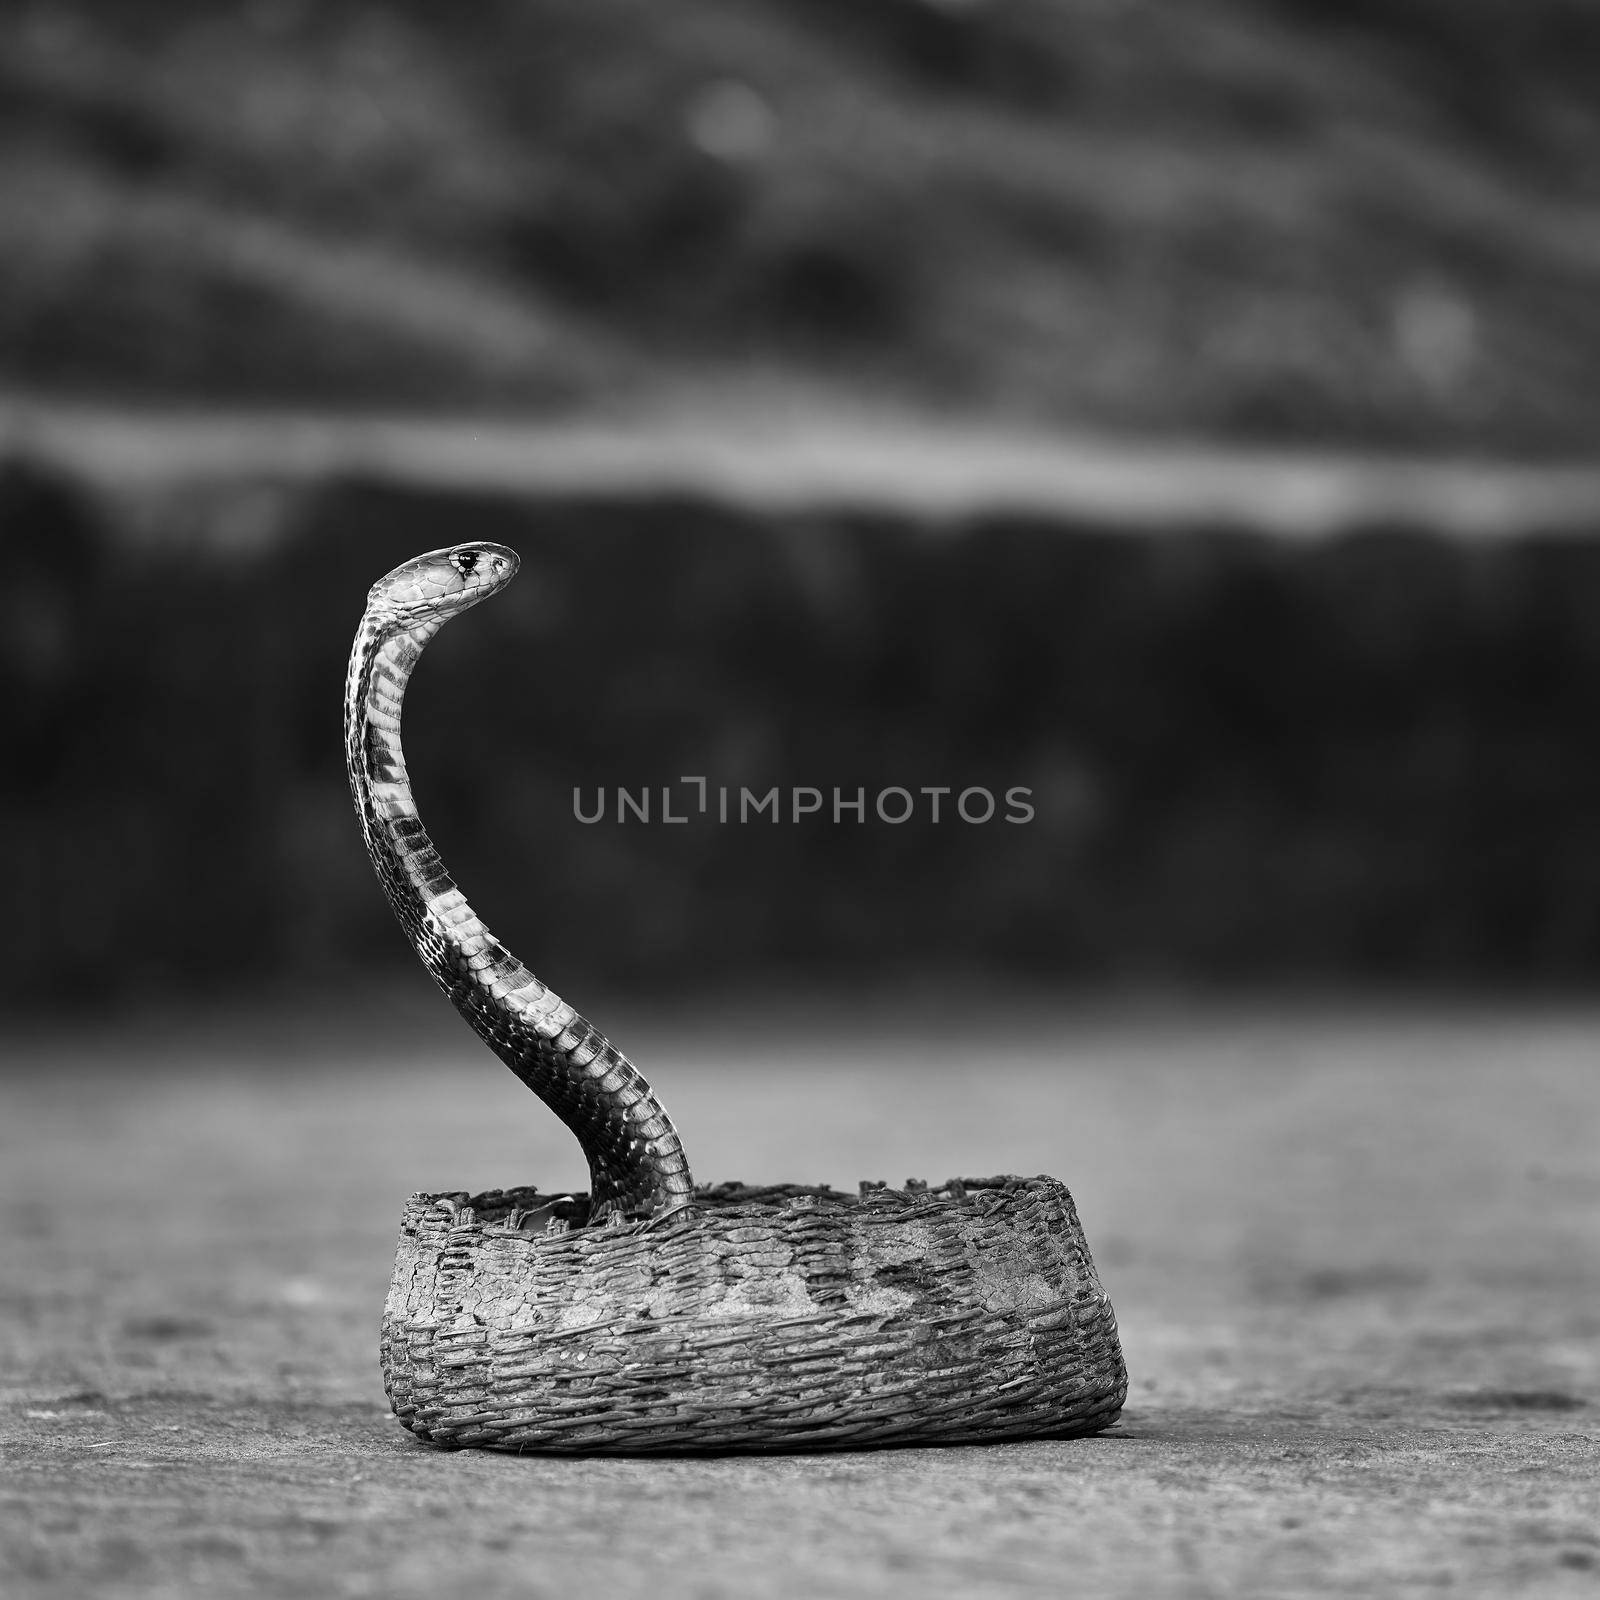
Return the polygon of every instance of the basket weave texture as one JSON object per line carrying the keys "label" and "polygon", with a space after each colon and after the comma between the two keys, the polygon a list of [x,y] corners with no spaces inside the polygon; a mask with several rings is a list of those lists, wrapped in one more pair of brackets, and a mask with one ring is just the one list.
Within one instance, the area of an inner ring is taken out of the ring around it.
{"label": "basket weave texture", "polygon": [[583,1197],[549,1198],[526,1188],[477,1196],[416,1194],[407,1205],[383,1325],[381,1355],[386,1389],[398,1418],[417,1436],[443,1444],[545,1452],[759,1451],[1010,1439],[1098,1432],[1117,1420],[1127,1389],[1114,1312],[1100,1285],[1069,1191],[1055,1179],[1008,1177],[893,1190],[864,1184],[860,1198],[825,1189],[721,1187],[697,1193],[695,1207],[656,1226],[581,1227]]}

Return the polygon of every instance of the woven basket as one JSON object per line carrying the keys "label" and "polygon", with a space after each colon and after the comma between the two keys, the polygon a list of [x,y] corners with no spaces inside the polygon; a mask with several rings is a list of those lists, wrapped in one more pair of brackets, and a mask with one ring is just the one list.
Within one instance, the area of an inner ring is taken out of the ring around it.
{"label": "woven basket", "polygon": [[864,1184],[859,1198],[826,1189],[721,1187],[697,1192],[694,1208],[657,1224],[583,1228],[584,1197],[544,1197],[531,1190],[412,1197],[405,1214],[382,1328],[382,1365],[393,1410],[417,1436],[446,1445],[549,1452],[753,1451],[1012,1439],[1098,1432],[1117,1420],[1127,1385],[1114,1314],[1101,1287],[1069,1192],[1054,1179],[1002,1177],[893,1190]]}

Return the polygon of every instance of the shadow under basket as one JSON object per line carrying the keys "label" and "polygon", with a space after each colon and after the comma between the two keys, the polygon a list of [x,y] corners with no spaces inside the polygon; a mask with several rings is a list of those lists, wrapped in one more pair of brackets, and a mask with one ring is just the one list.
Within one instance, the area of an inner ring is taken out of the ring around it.
{"label": "shadow under basket", "polygon": [[1116,1326],[1068,1190],[1054,1179],[1003,1177],[893,1190],[864,1184],[859,1197],[825,1189],[725,1185],[696,1193],[694,1207],[653,1225],[581,1226],[587,1201],[526,1191],[414,1196],[406,1208],[383,1324],[381,1354],[386,1389],[397,1417],[417,1436],[444,1445],[562,1453],[765,1451],[1052,1437],[1099,1432],[1117,1420],[1128,1386]]}

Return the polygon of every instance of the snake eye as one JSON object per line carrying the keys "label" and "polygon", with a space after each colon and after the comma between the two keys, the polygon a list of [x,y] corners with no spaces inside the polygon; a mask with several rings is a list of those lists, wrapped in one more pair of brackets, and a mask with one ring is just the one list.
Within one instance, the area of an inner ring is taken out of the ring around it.
{"label": "snake eye", "polygon": [[471,574],[475,568],[478,558],[478,552],[471,550],[463,550],[455,553],[451,558],[453,563],[464,576]]}

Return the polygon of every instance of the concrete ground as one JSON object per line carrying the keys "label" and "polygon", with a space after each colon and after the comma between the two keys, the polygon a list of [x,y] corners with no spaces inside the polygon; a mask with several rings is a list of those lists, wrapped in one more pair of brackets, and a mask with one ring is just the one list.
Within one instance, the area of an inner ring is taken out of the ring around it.
{"label": "concrete ground", "polygon": [[[1122,1426],[1095,1440],[762,1459],[556,1461],[432,1449],[390,1418],[376,1372],[376,1330],[401,1203],[409,1190],[580,1183],[576,1146],[430,995],[373,1035],[374,1004],[326,1027],[298,1014],[9,1037],[0,1085],[0,1586],[9,1597],[219,1595],[842,1597],[877,1596],[1600,1595],[1600,1016],[1023,1016],[953,1010],[906,1027],[870,1017],[823,1027],[821,1011],[700,1028],[603,1016],[664,1093],[703,1179],[834,1181],[1047,1171],[1070,1184],[1122,1325],[1132,1389]],[[929,1098],[902,1127],[895,1114],[919,1083]]]}

